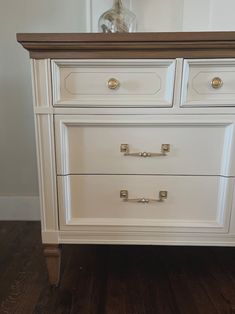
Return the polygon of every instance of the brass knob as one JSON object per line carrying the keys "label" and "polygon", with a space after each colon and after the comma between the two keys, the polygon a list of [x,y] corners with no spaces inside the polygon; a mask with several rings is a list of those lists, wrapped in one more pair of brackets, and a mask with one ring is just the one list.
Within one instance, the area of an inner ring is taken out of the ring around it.
{"label": "brass knob", "polygon": [[109,78],[107,85],[109,89],[114,90],[119,88],[120,87],[120,83],[117,79],[113,78],[111,78],[110,80]]}
{"label": "brass knob", "polygon": [[216,77],[212,79],[211,84],[212,88],[217,89],[221,88],[223,86],[223,82],[221,78],[217,77]]}

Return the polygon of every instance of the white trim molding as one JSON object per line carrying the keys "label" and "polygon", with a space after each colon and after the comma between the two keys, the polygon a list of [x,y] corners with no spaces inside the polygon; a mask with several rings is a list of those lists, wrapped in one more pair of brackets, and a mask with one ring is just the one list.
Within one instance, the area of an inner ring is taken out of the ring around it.
{"label": "white trim molding", "polygon": [[40,206],[39,197],[37,196],[0,196],[0,220],[19,220],[36,221],[40,220]]}

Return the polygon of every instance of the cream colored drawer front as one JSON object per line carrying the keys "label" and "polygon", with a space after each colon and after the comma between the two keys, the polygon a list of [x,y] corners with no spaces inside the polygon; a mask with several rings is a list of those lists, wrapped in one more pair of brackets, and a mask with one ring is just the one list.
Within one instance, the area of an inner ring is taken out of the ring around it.
{"label": "cream colored drawer front", "polygon": [[[168,107],[172,106],[175,70],[175,60],[169,60],[98,60],[94,61],[90,60],[78,61],[80,60],[56,60],[52,62],[53,76],[53,97],[55,106],[75,106],[82,107],[90,106],[111,107],[115,106],[128,107],[144,107],[148,106],[153,107],[157,106],[164,107]],[[114,78],[121,84],[115,89],[109,89],[108,82]]]}
{"label": "cream colored drawer front", "polygon": [[221,59],[213,60],[207,59],[209,60],[185,60],[184,63],[183,80],[181,105],[194,107],[201,106],[214,106],[212,107],[221,106],[235,106],[235,59]]}
{"label": "cream colored drawer front", "polygon": [[[113,176],[82,175],[78,176],[58,176],[59,201],[60,217],[60,227],[62,231],[67,228],[76,229],[80,225],[108,225],[112,226],[119,225],[128,225],[151,226],[169,228],[171,232],[175,228],[191,228],[190,231],[204,229],[209,232],[213,232],[217,230],[223,232],[227,231],[232,202],[233,185],[234,179],[230,179],[217,177],[163,176]],[[129,199],[142,198],[146,198],[159,199],[159,191],[167,191],[168,195],[167,199],[161,202],[151,203],[145,204],[141,203],[124,201],[120,196],[120,190],[128,190]]]}
{"label": "cream colored drawer front", "polygon": [[[234,156],[234,124],[227,118],[206,117],[198,116],[191,117],[177,116],[168,117],[160,116],[106,116],[56,116],[55,120],[56,138],[57,174],[134,174],[209,175],[235,175]],[[130,153],[148,152],[153,153],[160,153],[162,144],[170,144],[170,151],[164,156],[141,157],[137,156],[127,156],[119,150],[122,144],[128,144]]]}

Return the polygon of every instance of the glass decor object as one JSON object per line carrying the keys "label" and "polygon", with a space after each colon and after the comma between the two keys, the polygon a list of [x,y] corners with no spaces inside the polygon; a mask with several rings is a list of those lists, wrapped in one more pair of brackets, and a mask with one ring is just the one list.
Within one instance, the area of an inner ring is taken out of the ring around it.
{"label": "glass decor object", "polygon": [[124,5],[122,0],[114,0],[114,1],[113,5],[111,9],[103,13],[99,19],[99,31],[105,33],[120,33],[135,32],[136,30],[137,23],[136,22],[136,15],[124,6]]}

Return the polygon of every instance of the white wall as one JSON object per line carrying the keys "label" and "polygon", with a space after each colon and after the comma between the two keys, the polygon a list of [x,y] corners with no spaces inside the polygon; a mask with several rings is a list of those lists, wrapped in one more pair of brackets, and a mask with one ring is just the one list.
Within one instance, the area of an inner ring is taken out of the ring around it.
{"label": "white wall", "polygon": [[196,0],[184,0],[183,13],[183,19],[182,30],[185,31],[235,31],[235,20],[234,16],[235,8],[235,0]]}
{"label": "white wall", "polygon": [[[137,18],[138,26],[138,31],[144,32],[147,31],[180,31],[182,28],[182,19],[184,0],[123,0],[123,3],[136,14]],[[90,31],[97,32],[98,19],[103,12],[107,10],[112,6],[113,0],[90,0],[91,4],[90,25]]]}
{"label": "white wall", "polygon": [[16,32],[81,32],[86,30],[86,0],[18,0],[14,1],[10,0],[0,0],[0,219],[39,219],[39,210],[37,176],[33,119],[33,114],[29,60],[28,54],[16,41]]}
{"label": "white wall", "polygon": [[[138,31],[192,31],[227,30],[235,30],[235,20],[234,16],[235,8],[235,0],[151,0],[123,0],[127,6],[133,10],[136,14],[138,23]],[[87,0],[91,2],[91,31],[97,31],[98,19],[102,12],[111,7],[113,0]]]}

